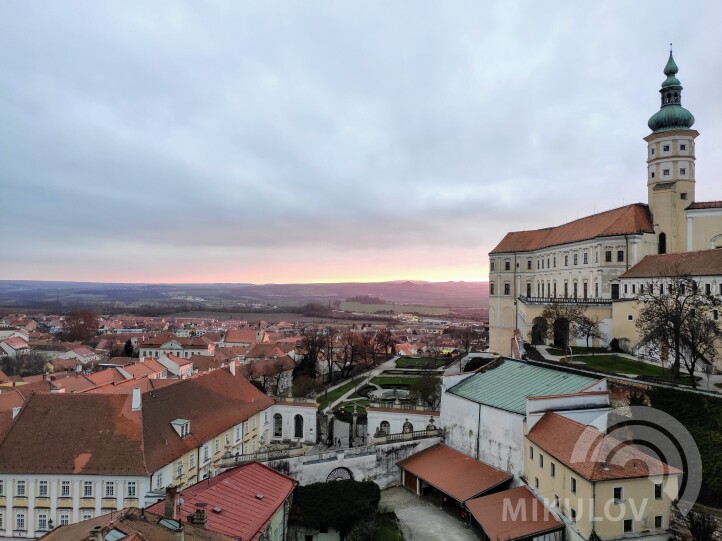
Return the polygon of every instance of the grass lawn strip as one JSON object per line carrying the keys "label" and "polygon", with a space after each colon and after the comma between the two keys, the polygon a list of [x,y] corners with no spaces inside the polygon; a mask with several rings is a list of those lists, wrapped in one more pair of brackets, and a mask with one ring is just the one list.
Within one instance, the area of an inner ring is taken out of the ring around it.
{"label": "grass lawn strip", "polygon": [[599,370],[624,374],[630,374],[648,376],[663,377],[669,374],[669,370],[665,370],[660,366],[633,360],[615,355],[605,354],[603,355],[585,355],[573,356],[572,360],[576,362],[582,362],[590,368]]}
{"label": "grass lawn strip", "polygon": [[402,357],[396,361],[396,367],[399,368],[428,369],[435,369],[443,367],[450,363],[452,359],[448,358],[440,359],[435,359],[427,357],[418,358],[406,357]]}
{"label": "grass lawn strip", "polygon": [[338,399],[353,388],[362,380],[358,379],[356,380],[351,380],[327,393],[323,393],[318,396],[319,410],[323,410],[331,403]]}
{"label": "grass lawn strip", "polygon": [[411,386],[414,382],[416,378],[410,377],[381,376],[378,376],[371,379],[370,382],[382,387],[387,386],[399,385],[406,386]]}

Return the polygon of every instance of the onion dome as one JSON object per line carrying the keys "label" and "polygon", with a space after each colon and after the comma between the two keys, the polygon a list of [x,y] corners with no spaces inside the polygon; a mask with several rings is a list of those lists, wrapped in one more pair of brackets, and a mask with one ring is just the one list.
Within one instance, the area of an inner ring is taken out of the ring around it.
{"label": "onion dome", "polygon": [[671,49],[669,59],[664,69],[664,73],[667,77],[661,86],[660,92],[661,96],[661,105],[660,110],[651,117],[648,122],[649,128],[655,133],[677,130],[685,130],[690,128],[694,123],[694,116],[687,110],[681,106],[681,93],[683,88],[680,82],[676,77],[678,69],[673,57]]}

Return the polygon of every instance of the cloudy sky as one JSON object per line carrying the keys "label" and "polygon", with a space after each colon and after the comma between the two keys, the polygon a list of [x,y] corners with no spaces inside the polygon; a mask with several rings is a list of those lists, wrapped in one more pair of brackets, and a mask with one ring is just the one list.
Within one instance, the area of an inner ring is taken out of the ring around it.
{"label": "cloudy sky", "polygon": [[162,1],[66,2],[6,0],[0,3],[0,279],[82,280],[136,282],[259,282],[371,281],[393,279],[486,280],[488,253],[508,230],[545,227],[632,202],[646,202],[645,151],[646,122],[659,106],[658,91],[671,40],[684,88],[683,103],[697,118],[697,200],[722,199],[722,2],[564,2],[396,1],[202,2]]}

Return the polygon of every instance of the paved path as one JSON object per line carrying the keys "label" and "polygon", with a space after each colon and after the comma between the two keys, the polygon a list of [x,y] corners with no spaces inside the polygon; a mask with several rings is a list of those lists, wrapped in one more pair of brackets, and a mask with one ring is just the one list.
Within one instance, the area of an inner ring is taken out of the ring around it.
{"label": "paved path", "polygon": [[[371,379],[386,370],[394,369],[396,365],[396,360],[400,357],[396,356],[374,368],[364,374],[364,378],[352,389],[330,404],[324,409],[324,413],[329,413],[339,404],[346,400],[350,396],[355,393],[356,389],[367,383]],[[347,380],[332,388],[348,383],[348,380]]]}
{"label": "paved path", "polygon": [[393,510],[397,516],[406,541],[478,541],[477,535],[460,520],[452,516],[430,502],[419,497],[404,488],[397,487],[382,491],[379,508]]}

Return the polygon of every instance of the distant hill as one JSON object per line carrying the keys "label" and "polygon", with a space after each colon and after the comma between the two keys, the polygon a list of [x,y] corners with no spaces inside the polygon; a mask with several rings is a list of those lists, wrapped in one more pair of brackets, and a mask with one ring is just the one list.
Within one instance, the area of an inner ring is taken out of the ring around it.
{"label": "distant hill", "polygon": [[177,306],[198,307],[209,306],[230,308],[245,305],[298,306],[309,302],[332,303],[354,297],[371,296],[390,303],[459,308],[488,308],[488,282],[448,282],[396,281],[372,283],[269,284],[139,284],[0,280],[0,307],[11,308],[16,307],[48,309],[82,305],[102,308],[127,308]]}

